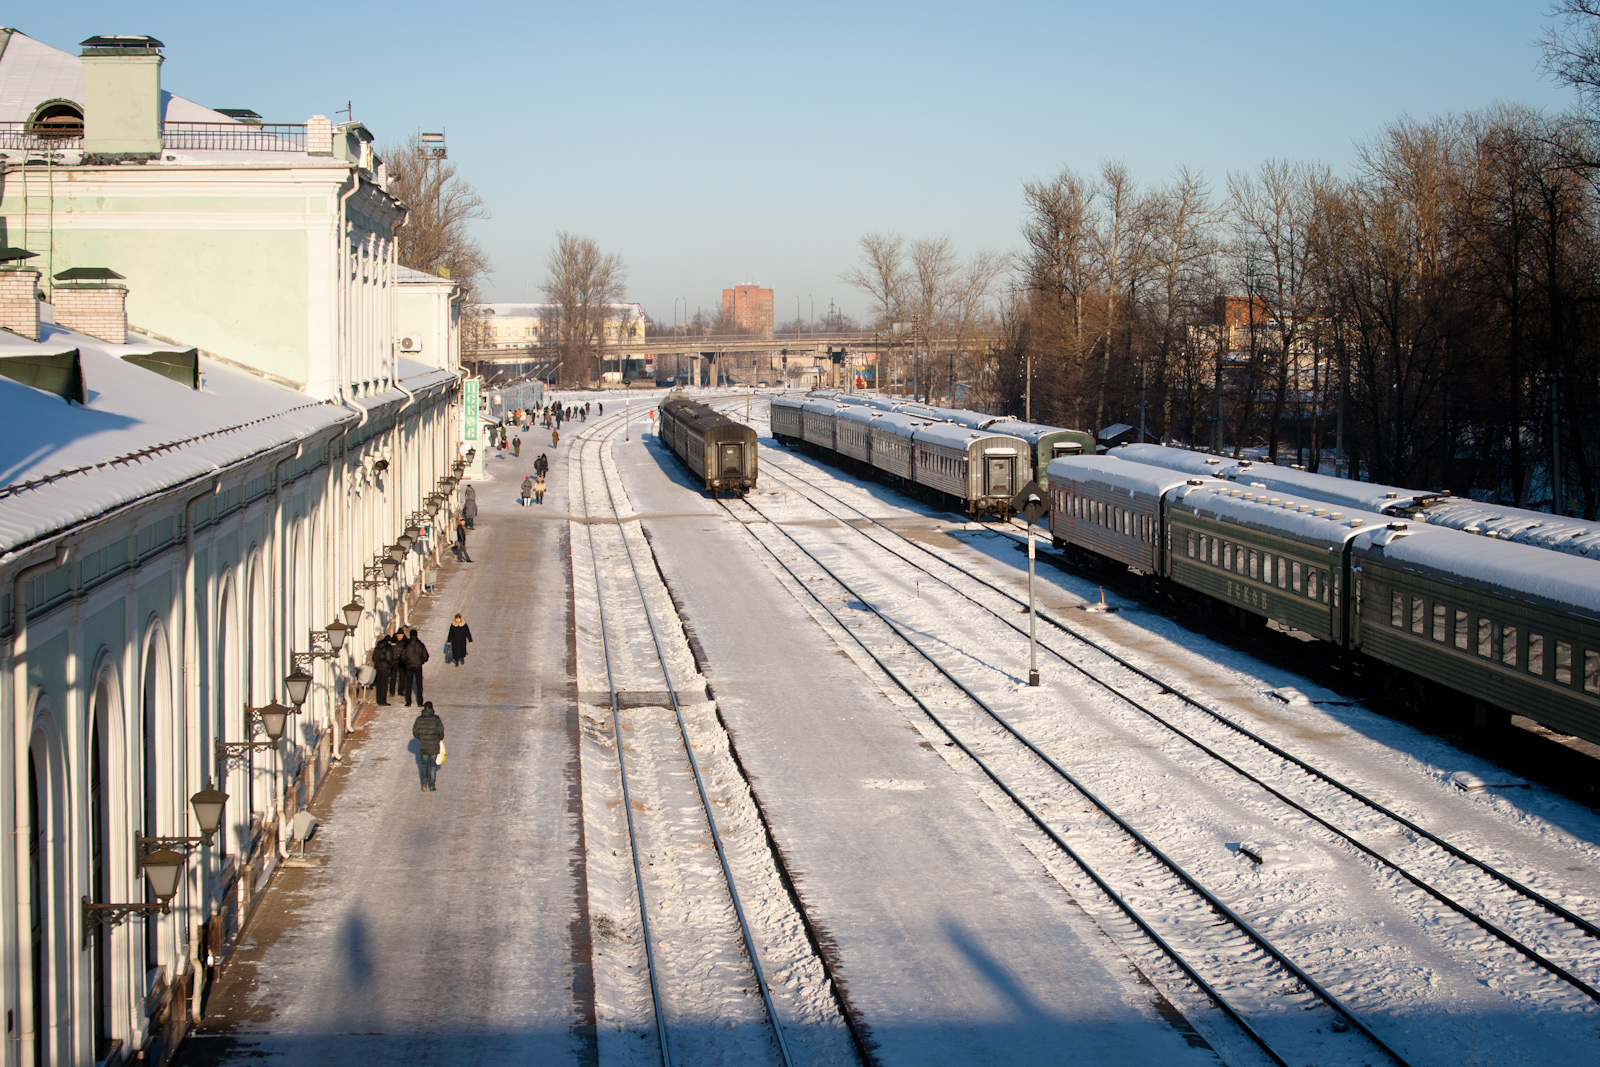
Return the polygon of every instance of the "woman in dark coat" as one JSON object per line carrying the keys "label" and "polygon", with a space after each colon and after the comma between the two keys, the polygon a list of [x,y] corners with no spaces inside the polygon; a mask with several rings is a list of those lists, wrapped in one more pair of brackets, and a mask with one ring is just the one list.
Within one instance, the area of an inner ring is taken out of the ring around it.
{"label": "woman in dark coat", "polygon": [[478,505],[474,496],[467,497],[461,508],[461,514],[465,521],[467,528],[473,528],[476,517],[478,513]]}
{"label": "woman in dark coat", "polygon": [[451,646],[452,662],[456,665],[461,665],[467,653],[467,644],[473,640],[470,629],[465,623],[463,615],[458,613],[454,617],[453,622],[447,633],[447,643]]}

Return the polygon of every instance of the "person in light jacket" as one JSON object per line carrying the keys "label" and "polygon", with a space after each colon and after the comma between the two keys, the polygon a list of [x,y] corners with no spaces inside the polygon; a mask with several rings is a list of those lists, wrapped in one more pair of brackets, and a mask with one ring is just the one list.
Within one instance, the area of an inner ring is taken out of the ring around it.
{"label": "person in light jacket", "polygon": [[521,499],[521,506],[527,507],[533,494],[533,480],[531,475],[525,477],[521,487],[520,495]]}
{"label": "person in light jacket", "polygon": [[466,528],[473,528],[475,518],[478,513],[478,504],[474,495],[467,498],[462,505],[461,514],[465,522]]}

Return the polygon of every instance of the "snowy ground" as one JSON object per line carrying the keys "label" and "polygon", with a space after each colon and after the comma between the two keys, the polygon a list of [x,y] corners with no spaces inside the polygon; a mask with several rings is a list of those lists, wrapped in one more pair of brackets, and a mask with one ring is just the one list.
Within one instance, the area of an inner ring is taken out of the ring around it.
{"label": "snowy ground", "polygon": [[[1412,887],[1118,701],[1044,656],[1045,687],[1031,693],[1017,684],[1026,675],[1026,639],[963,599],[946,595],[850,527],[806,499],[830,492],[992,581],[1020,590],[1025,574],[1013,535],[933,513],[871,483],[862,483],[800,457],[767,449],[762,492],[751,499],[829,560],[855,591],[946,652],[944,659],[1023,730],[1292,954],[1414,1062],[1575,1062],[1597,1055],[1594,1002],[1531,964]],[[1088,615],[1072,610],[1098,591],[1051,568],[1041,569],[1042,605],[1157,675],[1207,696],[1216,707],[1420,824],[1592,920],[1595,912],[1597,822],[1592,812],[1536,789],[1501,789],[1468,795],[1449,784],[1450,772],[1467,769],[1496,784],[1504,775],[1438,741],[1375,715],[1127,604],[1115,615]],[[1431,849],[1375,819],[1365,828],[1299,772],[1281,769],[1273,784],[1373,835],[1376,849],[1442,883],[1593,984],[1598,971],[1594,943],[1566,925],[1502,903],[1471,869],[1438,861]],[[1040,634],[1089,666],[1096,656],[1067,639]],[[1265,774],[1275,760],[1230,751]],[[1325,700],[1318,705],[1292,696],[1291,687]]]}

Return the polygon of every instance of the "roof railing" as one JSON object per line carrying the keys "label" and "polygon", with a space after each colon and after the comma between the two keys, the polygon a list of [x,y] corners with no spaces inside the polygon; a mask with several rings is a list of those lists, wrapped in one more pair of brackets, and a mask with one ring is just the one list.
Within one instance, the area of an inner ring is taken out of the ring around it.
{"label": "roof railing", "polygon": [[[170,122],[163,122],[162,133],[163,146],[168,150],[271,152],[302,153],[306,151],[306,124],[259,124],[239,122]],[[0,150],[40,152],[76,151],[85,147],[82,132],[67,135],[40,132],[29,122],[0,122]]]}

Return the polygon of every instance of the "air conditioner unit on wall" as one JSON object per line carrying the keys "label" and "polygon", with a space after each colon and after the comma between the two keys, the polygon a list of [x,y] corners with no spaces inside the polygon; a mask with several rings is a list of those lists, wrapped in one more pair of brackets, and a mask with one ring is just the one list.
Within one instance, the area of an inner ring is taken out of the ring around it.
{"label": "air conditioner unit on wall", "polygon": [[423,347],[423,341],[421,335],[404,335],[398,339],[398,348],[400,352],[409,353],[413,353],[420,352]]}

